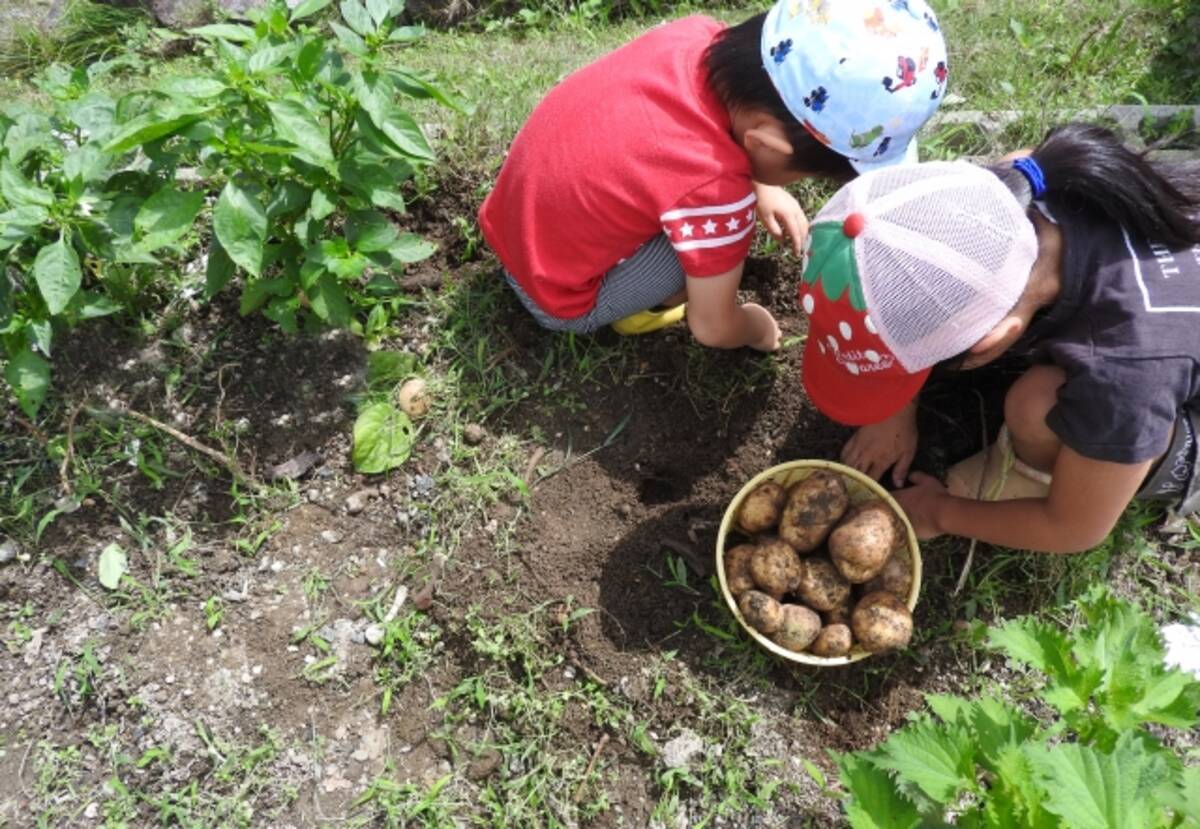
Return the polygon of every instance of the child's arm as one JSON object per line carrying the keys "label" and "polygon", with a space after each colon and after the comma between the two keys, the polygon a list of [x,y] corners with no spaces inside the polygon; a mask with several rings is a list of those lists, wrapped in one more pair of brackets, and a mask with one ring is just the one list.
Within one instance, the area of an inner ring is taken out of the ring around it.
{"label": "child's arm", "polygon": [[702,344],[710,347],[731,349],[747,346],[763,351],[778,350],[781,334],[777,321],[765,308],[753,303],[737,304],[737,292],[744,266],[744,262],[724,274],[706,277],[688,277],[686,281],[687,297],[687,322],[694,337]]}
{"label": "child's arm", "polygon": [[841,461],[876,480],[889,468],[893,470],[892,478],[896,486],[903,486],[916,453],[918,438],[916,417],[917,411],[917,402],[915,399],[895,415],[879,423],[860,427],[845,445],[841,453]]}
{"label": "child's arm", "polygon": [[1004,547],[1058,553],[1076,553],[1092,548],[1104,540],[1134,496],[1153,464],[1153,459],[1138,464],[1120,464],[1089,459],[1064,446],[1060,451],[1054,469],[1049,495],[1043,499],[1024,499],[994,502],[951,497],[937,479],[915,472],[913,478],[916,485],[895,494],[920,536],[927,538],[942,534],[961,535]]}
{"label": "child's arm", "polygon": [[796,199],[782,187],[753,182],[754,190],[757,197],[757,213],[769,233],[782,244],[789,244],[796,257],[802,254],[804,240],[808,233],[809,223],[803,210]]}

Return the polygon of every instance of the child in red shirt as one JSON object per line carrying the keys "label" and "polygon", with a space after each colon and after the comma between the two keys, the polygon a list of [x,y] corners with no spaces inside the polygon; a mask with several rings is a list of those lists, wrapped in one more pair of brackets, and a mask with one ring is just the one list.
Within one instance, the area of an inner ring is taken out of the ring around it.
{"label": "child in red shirt", "polygon": [[937,21],[923,0],[782,0],[769,11],[730,29],[707,17],[689,17],[659,27],[564,79],[537,107],[517,137],[479,216],[482,230],[519,299],[545,328],[584,333],[611,324],[624,334],[650,330],[683,317],[682,306],[663,314],[648,310],[687,302],[688,327],[700,342],[713,347],[776,350],[781,334],[771,313],[755,303],[737,304],[737,294],[757,215],[778,240],[788,239],[797,254],[808,229],[804,212],[782,186],[812,175],[844,180],[861,171],[914,158],[913,135],[939,105],[946,80],[945,48]]}

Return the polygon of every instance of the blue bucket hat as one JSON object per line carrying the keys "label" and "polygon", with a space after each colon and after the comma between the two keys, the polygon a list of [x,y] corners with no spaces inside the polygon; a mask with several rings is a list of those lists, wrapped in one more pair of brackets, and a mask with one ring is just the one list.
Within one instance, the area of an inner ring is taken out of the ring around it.
{"label": "blue bucket hat", "polygon": [[915,134],[938,108],[945,91],[948,72],[946,50],[939,23],[924,0],[778,0],[768,13],[763,28],[761,47],[763,64],[789,111],[814,137],[848,159],[859,172],[916,160]]}

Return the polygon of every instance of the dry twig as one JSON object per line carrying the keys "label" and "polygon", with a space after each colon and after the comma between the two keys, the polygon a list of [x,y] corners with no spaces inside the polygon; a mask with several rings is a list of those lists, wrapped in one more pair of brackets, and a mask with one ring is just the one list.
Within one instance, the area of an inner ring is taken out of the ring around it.
{"label": "dry twig", "polygon": [[608,733],[602,734],[602,736],[584,772],[583,778],[577,787],[572,799],[574,803],[579,803],[588,779],[592,773],[599,757],[604,748],[610,740]]}

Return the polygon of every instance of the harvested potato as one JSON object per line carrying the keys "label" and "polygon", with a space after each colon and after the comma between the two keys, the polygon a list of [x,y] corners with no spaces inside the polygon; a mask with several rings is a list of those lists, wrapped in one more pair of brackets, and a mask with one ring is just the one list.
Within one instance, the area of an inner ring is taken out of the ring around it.
{"label": "harvested potato", "polygon": [[781,606],[782,623],[780,627],[771,637],[774,642],[790,650],[798,652],[808,647],[818,635],[821,629],[820,618],[813,610],[800,605],[786,604]]}
{"label": "harvested potato", "polygon": [[749,564],[749,570],[755,584],[761,590],[778,600],[786,593],[793,591],[800,579],[801,559],[792,547],[778,538],[768,538],[759,543]]}
{"label": "harvested potato", "polygon": [[846,624],[827,624],[818,634],[809,647],[809,651],[814,655],[827,658],[844,656],[848,654],[853,644],[853,638],[851,630]]}
{"label": "harvested potato", "polygon": [[796,592],[804,603],[815,610],[822,611],[830,611],[847,601],[850,595],[851,585],[837,570],[828,559],[814,557],[803,560]]}
{"label": "harvested potato", "polygon": [[787,499],[780,519],[779,532],[781,538],[802,553],[811,552],[824,542],[831,529],[846,511],[849,505],[849,499],[845,484],[839,475],[822,470],[791,486],[787,493]]}
{"label": "harvested potato", "polygon": [[428,412],[430,405],[425,379],[417,378],[411,378],[400,387],[397,397],[401,410],[411,417],[421,417]]}
{"label": "harvested potato", "polygon": [[772,481],[767,481],[754,489],[743,501],[737,517],[737,523],[744,532],[752,535],[767,531],[778,523],[786,497],[786,493],[782,486]]}
{"label": "harvested potato", "polygon": [[904,647],[910,640],[914,629],[911,613],[905,603],[888,591],[877,591],[865,595],[856,605],[851,618],[851,626],[854,637],[865,650],[874,653]]}
{"label": "harvested potato", "polygon": [[896,545],[898,533],[897,521],[891,509],[881,501],[869,501],[853,507],[845,518],[834,528],[829,537],[829,551],[834,564],[842,575],[854,584],[867,582],[880,572]]}
{"label": "harvested potato", "polygon": [[742,594],[738,602],[739,610],[748,624],[764,634],[773,634],[781,628],[784,620],[781,605],[771,596],[756,590],[749,590]]}
{"label": "harvested potato", "polygon": [[724,556],[724,561],[726,581],[731,593],[736,596],[754,588],[755,584],[749,570],[749,565],[756,548],[749,544],[741,544],[727,551]]}
{"label": "harvested potato", "polygon": [[912,587],[913,577],[911,555],[907,545],[902,545],[889,558],[876,576],[864,584],[863,588],[865,593],[875,592],[881,590],[885,590],[906,602]]}

